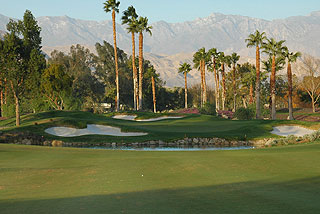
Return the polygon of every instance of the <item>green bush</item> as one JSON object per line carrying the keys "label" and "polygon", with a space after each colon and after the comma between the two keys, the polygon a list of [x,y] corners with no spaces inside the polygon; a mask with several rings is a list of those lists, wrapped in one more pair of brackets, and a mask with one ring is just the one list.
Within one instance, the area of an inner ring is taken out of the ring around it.
{"label": "green bush", "polygon": [[240,120],[250,120],[254,118],[255,117],[255,113],[252,109],[248,108],[242,108],[244,107],[237,109],[234,115],[234,117],[235,117]]}
{"label": "green bush", "polygon": [[199,110],[200,113],[203,114],[210,115],[214,115],[215,117],[216,113],[216,109],[215,104],[205,103]]}
{"label": "green bush", "polygon": [[[265,109],[263,105],[261,105],[260,108],[261,116],[265,118],[268,118],[270,115],[270,110],[266,108]],[[254,102],[253,104],[249,104],[248,107],[250,109],[254,112],[254,115],[256,115],[256,105]]]}

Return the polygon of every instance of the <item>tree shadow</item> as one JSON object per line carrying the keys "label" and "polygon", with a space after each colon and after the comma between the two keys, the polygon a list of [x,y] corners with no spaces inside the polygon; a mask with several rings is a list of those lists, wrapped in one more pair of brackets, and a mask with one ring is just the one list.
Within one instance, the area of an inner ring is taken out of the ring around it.
{"label": "tree shadow", "polygon": [[186,188],[155,190],[136,192],[115,194],[93,195],[77,197],[34,200],[4,200],[0,201],[1,214],[22,213],[140,213],[206,213],[299,213],[320,213],[320,177],[285,182],[271,183],[266,181],[235,183],[214,186],[210,186]]}

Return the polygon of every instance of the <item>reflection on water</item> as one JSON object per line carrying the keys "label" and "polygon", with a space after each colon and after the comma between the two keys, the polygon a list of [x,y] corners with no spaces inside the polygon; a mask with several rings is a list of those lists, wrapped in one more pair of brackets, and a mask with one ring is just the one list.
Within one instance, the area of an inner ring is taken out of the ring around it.
{"label": "reflection on water", "polygon": [[135,151],[195,151],[216,150],[240,150],[249,149],[253,149],[256,147],[248,146],[235,146],[231,147],[211,146],[188,146],[174,147],[162,146],[164,147],[158,146],[151,146],[135,147],[133,146],[129,147],[119,146],[121,147],[113,146],[108,147],[104,146],[63,146],[66,147],[80,148],[95,149],[118,150]]}

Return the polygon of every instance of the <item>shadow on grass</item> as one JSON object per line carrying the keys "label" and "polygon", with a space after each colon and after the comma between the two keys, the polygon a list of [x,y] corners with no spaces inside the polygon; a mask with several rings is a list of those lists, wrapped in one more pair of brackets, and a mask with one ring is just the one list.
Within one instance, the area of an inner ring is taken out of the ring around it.
{"label": "shadow on grass", "polygon": [[237,183],[213,186],[157,190],[117,194],[96,195],[68,198],[33,200],[27,200],[23,201],[15,200],[4,200],[0,201],[1,214],[14,213],[282,213],[320,213],[320,177],[284,182],[272,183],[265,181]]}

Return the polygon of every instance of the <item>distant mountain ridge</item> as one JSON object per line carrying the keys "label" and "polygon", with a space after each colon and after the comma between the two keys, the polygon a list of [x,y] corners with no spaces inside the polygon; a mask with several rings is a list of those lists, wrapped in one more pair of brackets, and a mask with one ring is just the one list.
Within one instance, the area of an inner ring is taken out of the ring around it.
{"label": "distant mountain ridge", "polygon": [[[177,70],[180,63],[185,62],[192,63],[192,53],[202,47],[210,48],[215,47],[220,51],[224,51],[227,55],[235,51],[242,56],[242,62],[250,60],[254,63],[252,59],[255,55],[255,49],[246,47],[245,39],[256,30],[265,31],[268,37],[273,37],[278,40],[286,40],[286,44],[291,51],[299,51],[320,57],[320,11],[316,11],[306,16],[297,16],[269,21],[261,19],[237,15],[226,15],[218,13],[214,13],[207,17],[181,23],[168,23],[164,21],[152,23],[152,38],[148,35],[145,36],[144,50],[146,53],[145,57],[150,60],[166,82],[168,86],[184,86],[183,78],[177,74]],[[89,21],[71,18],[67,16],[53,17],[37,17],[38,22],[42,29],[41,35],[43,39],[44,50],[48,55],[54,49],[62,50],[66,52],[72,44],[82,44],[94,51],[93,45],[97,42],[107,41],[113,44],[112,26],[112,22],[108,20],[104,21]],[[117,24],[117,43],[120,48],[131,54],[131,34],[128,34],[124,26]],[[193,70],[190,74],[190,84],[198,83],[200,78],[199,72]],[[5,31],[9,18],[0,14],[0,30]],[[208,76],[208,82],[213,84],[213,80]]]}
{"label": "distant mountain ridge", "polygon": [[[214,13],[207,17],[181,23],[168,23],[163,21],[152,23],[153,29],[153,37],[145,35],[145,51],[150,53],[170,55],[185,52],[191,52],[195,51],[201,47],[211,48],[216,47],[220,50],[228,53],[234,51],[244,55],[253,55],[253,51],[248,50],[244,41],[247,36],[256,30],[265,31],[269,37],[273,37],[278,40],[283,39],[287,41],[287,45],[293,50],[297,50],[311,54],[316,56],[320,56],[320,11],[316,11],[306,16],[298,16],[270,21],[238,15],[226,15],[218,13]],[[71,18],[67,16],[53,17],[37,17],[39,24],[42,28],[43,46],[55,47],[56,46],[69,46],[73,44],[78,44],[93,45],[97,42],[107,41],[112,43],[112,22],[107,20],[99,22],[97,21],[89,21]],[[125,26],[117,25],[118,43],[120,48],[130,51],[131,47],[131,35],[127,33]],[[5,27],[9,20],[6,16],[0,15],[0,30],[4,31]]]}

